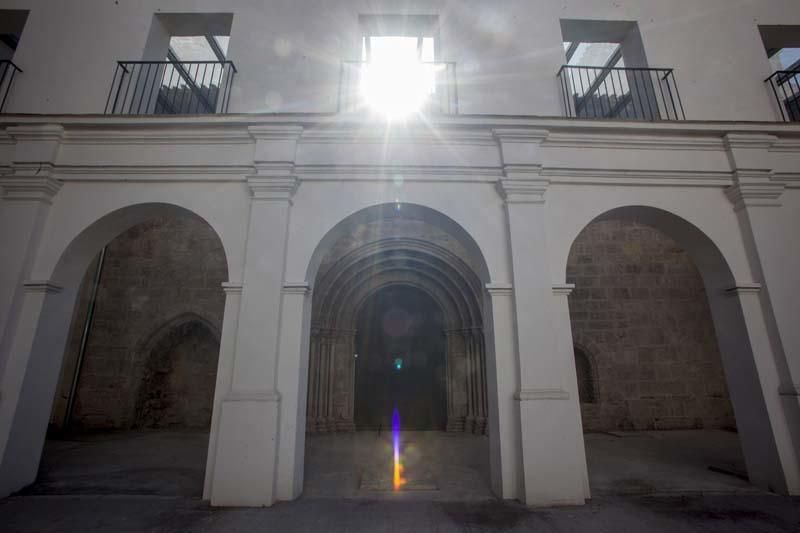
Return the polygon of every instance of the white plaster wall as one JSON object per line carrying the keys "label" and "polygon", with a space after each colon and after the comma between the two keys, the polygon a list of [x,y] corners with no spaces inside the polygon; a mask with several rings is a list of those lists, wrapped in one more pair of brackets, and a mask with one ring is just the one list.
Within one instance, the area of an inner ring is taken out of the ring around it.
{"label": "white plaster wall", "polygon": [[461,113],[557,116],[562,114],[556,72],[564,60],[559,18],[637,21],[650,67],[674,67],[687,118],[695,120],[775,120],[777,116],[763,81],[770,69],[757,28],[758,24],[800,25],[800,13],[794,0],[669,0],[536,1],[508,0],[491,3],[469,0],[454,3],[443,0],[398,2],[391,0],[294,1],[220,0],[142,0],[135,2],[24,0],[0,0],[0,9],[30,9],[30,14],[14,60],[25,72],[19,78],[7,104],[7,113],[102,113],[117,60],[142,59],[154,12],[233,12],[229,56],[239,69],[233,90],[230,112],[328,112],[335,111],[340,60],[360,58],[358,14],[438,14],[441,43],[438,59],[457,62]]}

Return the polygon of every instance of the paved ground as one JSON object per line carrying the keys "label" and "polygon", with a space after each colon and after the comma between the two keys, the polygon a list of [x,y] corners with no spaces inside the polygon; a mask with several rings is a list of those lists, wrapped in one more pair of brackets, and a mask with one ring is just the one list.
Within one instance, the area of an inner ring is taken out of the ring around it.
{"label": "paved ground", "polygon": [[696,495],[698,496],[632,497],[595,500],[581,507],[540,510],[529,510],[519,505],[496,502],[444,502],[307,499],[277,505],[268,509],[212,509],[197,499],[131,496],[109,497],[83,496],[30,496],[14,497],[0,502],[0,528],[4,533],[103,532],[150,532],[237,533],[313,531],[326,532],[437,532],[510,532],[523,531],[560,533],[595,532],[745,533],[800,532],[800,500],[767,495]]}
{"label": "paved ground", "polygon": [[[542,532],[645,532],[800,532],[800,498],[779,497],[758,491],[733,474],[744,469],[736,434],[723,432],[673,431],[630,434],[594,434],[585,436],[593,498],[586,506],[538,510],[492,499],[487,490],[486,437],[419,433],[404,436],[408,473],[418,477],[418,489],[398,494],[374,488],[386,480],[379,474],[390,469],[387,435],[316,436],[308,439],[306,491],[302,499],[265,509],[213,509],[200,500],[207,433],[145,433],[93,435],[70,441],[49,441],[46,446],[39,482],[19,495],[0,501],[0,532],[227,532],[290,531],[447,532],[529,531]],[[357,468],[366,469],[368,481],[366,489]]]}

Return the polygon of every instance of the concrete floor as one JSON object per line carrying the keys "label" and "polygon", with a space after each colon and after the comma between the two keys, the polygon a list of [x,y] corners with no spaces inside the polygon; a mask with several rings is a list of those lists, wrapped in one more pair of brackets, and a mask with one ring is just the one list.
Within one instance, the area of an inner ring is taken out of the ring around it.
{"label": "concrete floor", "polygon": [[[391,491],[392,457],[391,437],[389,433],[358,432],[349,434],[320,434],[307,436],[304,493],[305,498],[414,499],[436,501],[480,501],[494,499],[489,487],[488,440],[485,436],[438,432],[402,432],[401,443],[407,483],[400,495]],[[37,482],[24,490],[26,494],[49,495],[139,495],[201,497],[208,436],[205,432],[169,431],[147,431],[94,434],[68,440],[47,440]],[[585,435],[590,482],[593,497],[694,492],[758,492],[754,487],[732,474],[745,471],[737,434],[723,431],[664,431],[660,432],[601,433]]]}
{"label": "concrete floor", "polygon": [[490,500],[494,498],[490,489],[488,455],[488,437],[469,434],[428,431],[405,431],[401,433],[401,448],[406,484],[398,495],[392,492],[393,454],[391,433],[363,432],[345,434],[315,434],[307,436],[304,490],[304,498],[393,498],[459,501]]}
{"label": "concrete floor", "polygon": [[[383,471],[388,441],[374,434],[315,436],[308,439],[306,491],[303,498],[264,509],[215,509],[200,500],[207,434],[172,432],[93,435],[79,441],[48,441],[38,482],[19,495],[0,501],[0,529],[3,533],[104,532],[244,532],[271,531],[466,532],[511,531],[572,532],[594,531],[614,533],[650,531],[687,533],[800,532],[800,498],[780,497],[757,491],[736,477],[708,470],[709,465],[731,470],[742,466],[736,434],[721,432],[670,432],[627,434],[592,434],[585,437],[594,498],[586,506],[533,510],[516,503],[483,498],[488,491],[485,438],[465,435],[431,434],[407,435],[405,442],[410,476],[419,474],[421,490],[397,494],[374,488],[375,475],[370,490],[364,490],[352,470],[356,464]],[[435,491],[426,485],[437,483]]]}

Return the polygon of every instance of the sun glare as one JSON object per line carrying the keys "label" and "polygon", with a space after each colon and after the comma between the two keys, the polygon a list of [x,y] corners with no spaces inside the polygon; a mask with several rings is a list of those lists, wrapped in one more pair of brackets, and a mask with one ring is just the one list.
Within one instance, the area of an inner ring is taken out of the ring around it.
{"label": "sun glare", "polygon": [[433,62],[433,40],[413,37],[395,37],[370,37],[367,46],[367,38],[364,40],[360,89],[361,97],[368,108],[391,119],[400,119],[421,111],[435,91],[435,66]]}

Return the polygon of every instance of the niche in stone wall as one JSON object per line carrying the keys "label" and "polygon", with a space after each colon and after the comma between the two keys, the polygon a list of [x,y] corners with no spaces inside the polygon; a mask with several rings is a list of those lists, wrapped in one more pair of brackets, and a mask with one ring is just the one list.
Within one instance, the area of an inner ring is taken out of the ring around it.
{"label": "niche in stone wall", "polygon": [[218,338],[206,323],[199,318],[174,321],[171,325],[161,328],[143,355],[146,359],[138,391],[133,424],[135,428],[190,428],[205,429],[210,427],[219,348]]}

